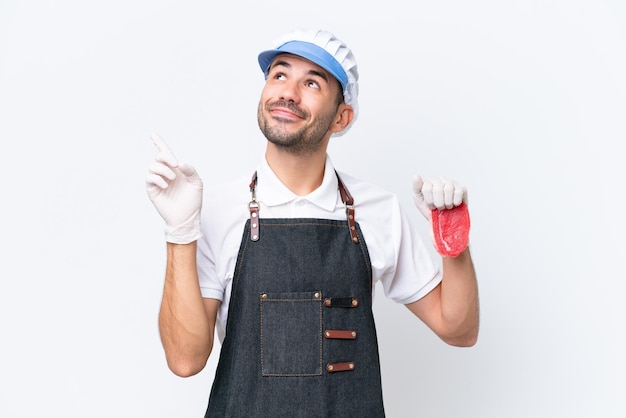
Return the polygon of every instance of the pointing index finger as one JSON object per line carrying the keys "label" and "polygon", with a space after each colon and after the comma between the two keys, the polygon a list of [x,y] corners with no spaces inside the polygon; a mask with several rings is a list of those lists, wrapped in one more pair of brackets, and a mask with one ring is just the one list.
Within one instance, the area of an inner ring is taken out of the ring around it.
{"label": "pointing index finger", "polygon": [[173,153],[165,141],[156,133],[152,132],[150,136],[152,141],[156,147],[159,152],[168,162],[173,163],[175,167],[177,160]]}
{"label": "pointing index finger", "polygon": [[171,153],[171,151],[169,147],[161,137],[157,134],[153,132],[152,132],[150,136],[152,141],[155,145],[159,151],[163,151]]}

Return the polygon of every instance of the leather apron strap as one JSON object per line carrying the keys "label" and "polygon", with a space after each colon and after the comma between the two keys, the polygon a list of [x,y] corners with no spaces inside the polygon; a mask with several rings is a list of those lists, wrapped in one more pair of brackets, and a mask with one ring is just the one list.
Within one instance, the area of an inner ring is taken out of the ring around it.
{"label": "leather apron strap", "polygon": [[[335,171],[338,182],[338,188],[342,201],[344,204],[352,241],[357,245],[359,242],[355,220],[355,216],[354,199],[342,181],[338,173]],[[259,211],[260,207],[256,198],[257,172],[255,171],[253,175],[249,186],[252,197],[248,205],[250,214],[250,223],[251,233],[250,237],[252,241],[256,241],[260,238],[259,217]]]}

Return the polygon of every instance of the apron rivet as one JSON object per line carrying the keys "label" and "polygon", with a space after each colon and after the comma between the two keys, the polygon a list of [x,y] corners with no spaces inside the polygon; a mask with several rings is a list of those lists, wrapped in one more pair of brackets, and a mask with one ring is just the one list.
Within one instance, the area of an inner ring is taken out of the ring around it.
{"label": "apron rivet", "polygon": [[331,365],[328,365],[327,368],[328,371],[331,371],[335,368]]}
{"label": "apron rivet", "polygon": [[351,333],[352,337],[356,337],[356,332],[352,331],[354,332]]}
{"label": "apron rivet", "polygon": [[262,293],[264,294],[261,294],[261,298],[263,299],[267,299],[267,297],[268,297],[266,293]]}

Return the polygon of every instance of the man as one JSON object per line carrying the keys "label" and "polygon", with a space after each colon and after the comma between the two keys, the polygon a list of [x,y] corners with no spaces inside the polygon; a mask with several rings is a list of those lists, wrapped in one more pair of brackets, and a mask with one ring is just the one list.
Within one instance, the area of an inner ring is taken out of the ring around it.
{"label": "man", "polygon": [[[243,180],[205,187],[194,168],[178,161],[160,136],[152,135],[159,152],[146,180],[149,197],[166,222],[167,264],[159,326],[169,368],[180,377],[201,372],[212,350],[215,330],[223,345],[205,417],[249,417],[384,416],[377,341],[371,307],[373,286],[380,281],[387,297],[403,304],[447,343],[458,346],[473,346],[478,334],[478,290],[469,248],[463,247],[459,255],[442,257],[441,270],[431,258],[420,237],[411,229],[395,195],[336,170],[326,152],[331,137],[345,133],[357,117],[358,73],[353,54],[343,42],[327,31],[297,31],[284,37],[275,49],[262,52],[257,59],[266,78],[258,108],[258,124],[267,140],[265,158]],[[424,180],[414,177],[414,203],[431,223],[432,216],[466,204],[466,189],[449,180]]]}

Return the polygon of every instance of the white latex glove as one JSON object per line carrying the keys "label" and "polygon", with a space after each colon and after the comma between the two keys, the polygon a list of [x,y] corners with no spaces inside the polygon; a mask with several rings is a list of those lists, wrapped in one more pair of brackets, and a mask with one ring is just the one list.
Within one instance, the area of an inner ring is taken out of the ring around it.
{"label": "white latex glove", "polygon": [[459,205],[463,202],[467,203],[467,192],[466,188],[453,180],[442,177],[431,178],[424,181],[420,175],[413,176],[413,196],[415,205],[426,218],[431,222],[433,209],[450,209]]}
{"label": "white latex glove", "polygon": [[158,151],[156,158],[150,167],[146,180],[147,193],[158,212],[164,220],[166,225],[165,230],[166,241],[179,244],[188,244],[201,237],[200,222],[203,183],[193,166],[179,162],[163,139],[159,135],[152,133],[151,138]]}

